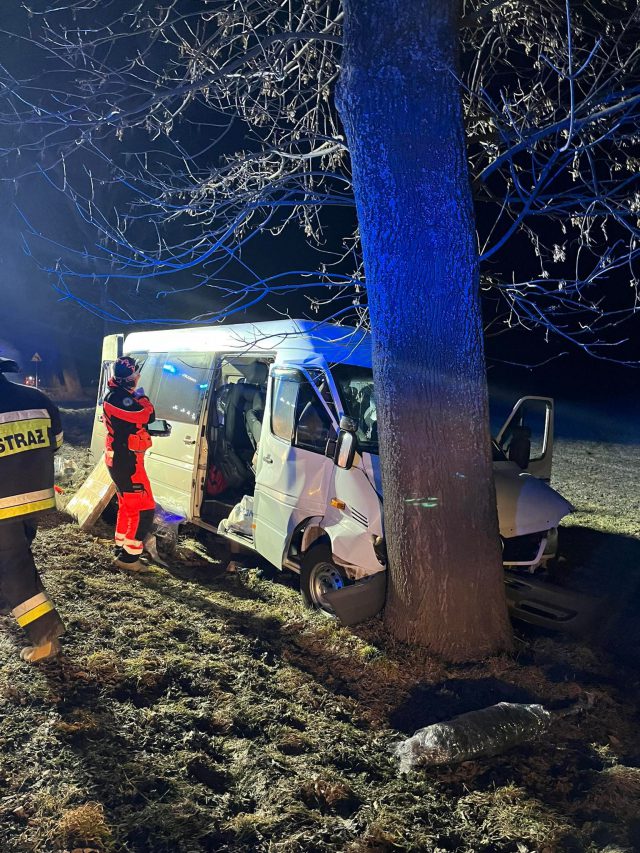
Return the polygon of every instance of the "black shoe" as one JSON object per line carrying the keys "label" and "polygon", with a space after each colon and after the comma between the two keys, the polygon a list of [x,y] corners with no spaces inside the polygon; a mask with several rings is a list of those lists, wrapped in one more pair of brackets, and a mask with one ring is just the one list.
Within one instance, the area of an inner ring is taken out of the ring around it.
{"label": "black shoe", "polygon": [[140,559],[130,560],[125,560],[120,558],[116,558],[114,565],[118,568],[131,573],[145,573],[149,572],[149,568],[142,563]]}

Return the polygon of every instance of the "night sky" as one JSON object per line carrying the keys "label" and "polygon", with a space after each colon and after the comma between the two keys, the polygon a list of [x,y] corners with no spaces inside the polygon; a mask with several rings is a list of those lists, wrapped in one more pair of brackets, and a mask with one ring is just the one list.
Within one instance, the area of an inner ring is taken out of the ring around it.
{"label": "night sky", "polygon": [[[24,142],[25,130],[7,121],[0,129],[0,141],[7,154],[0,159],[0,200],[4,214],[0,228],[0,258],[2,262],[0,332],[0,342],[18,351],[25,363],[36,350],[43,358],[43,372],[59,368],[62,348],[75,359],[82,381],[89,383],[97,374],[102,335],[127,329],[97,317],[54,291],[55,278],[45,270],[67,255],[67,247],[91,246],[92,233],[83,233],[76,211],[65,197],[37,174],[41,161],[34,150],[15,155],[15,148]],[[546,343],[542,333],[514,332],[486,341],[490,384],[518,391],[544,393],[585,400],[634,400],[638,387],[638,369],[588,357],[570,344]],[[185,320],[211,308],[211,291],[197,290],[156,300],[152,282],[137,289],[113,284],[106,294],[96,296],[97,284],[86,281],[78,291],[95,302],[112,299],[126,305],[133,317],[164,317]],[[280,238],[261,237],[246,253],[247,262],[258,264],[262,275],[275,274],[287,268],[317,268],[321,256],[307,246],[302,233],[291,225]],[[25,11],[17,0],[8,0],[3,7],[3,31],[0,35],[3,63],[17,77],[32,75],[37,84],[42,57],[27,41],[10,36],[10,31],[25,35],[28,22]],[[325,309],[310,313],[309,293],[271,297],[254,309],[234,315],[230,322],[274,318],[279,310],[293,316],[320,317]],[[348,232],[353,224],[351,210],[323,215],[330,236]],[[171,289],[192,288],[195,279],[190,271],[172,276]],[[230,148],[241,141],[241,130],[234,130],[223,144]],[[532,370],[525,365],[539,364],[558,352],[566,353],[541,367]],[[41,240],[28,230],[45,233],[49,240]],[[635,351],[635,342],[625,350],[626,358]],[[512,262],[516,268],[518,248],[514,245]]]}

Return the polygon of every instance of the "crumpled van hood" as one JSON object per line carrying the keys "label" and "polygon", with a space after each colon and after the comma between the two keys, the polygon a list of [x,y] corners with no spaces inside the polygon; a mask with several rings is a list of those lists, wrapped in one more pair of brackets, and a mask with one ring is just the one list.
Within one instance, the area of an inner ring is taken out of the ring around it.
{"label": "crumpled van hood", "polygon": [[[494,476],[500,534],[505,538],[543,532],[558,525],[559,521],[573,510],[573,506],[545,482],[533,476],[523,472],[513,463],[494,463]],[[379,456],[369,455],[372,466],[375,488],[381,495],[382,487]]]}
{"label": "crumpled van hood", "polygon": [[527,473],[508,470],[498,470],[494,469],[495,486],[500,534],[504,537],[520,536],[544,531],[557,526],[562,518],[574,510],[573,506],[545,482]]}

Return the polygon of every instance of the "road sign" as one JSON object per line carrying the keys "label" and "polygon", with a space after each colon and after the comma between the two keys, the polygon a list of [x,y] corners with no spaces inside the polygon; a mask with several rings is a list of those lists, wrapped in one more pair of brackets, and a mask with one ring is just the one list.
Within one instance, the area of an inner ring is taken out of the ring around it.
{"label": "road sign", "polygon": [[42,359],[40,355],[36,352],[32,357],[31,360],[32,362],[36,362],[37,363],[42,362]]}

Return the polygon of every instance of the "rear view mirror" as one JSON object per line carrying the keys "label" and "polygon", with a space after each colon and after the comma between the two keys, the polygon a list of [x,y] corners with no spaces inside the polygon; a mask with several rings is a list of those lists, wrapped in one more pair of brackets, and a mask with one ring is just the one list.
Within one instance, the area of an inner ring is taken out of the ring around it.
{"label": "rear view mirror", "polygon": [[165,420],[161,419],[156,419],[155,421],[147,425],[146,429],[152,437],[162,437],[171,435],[172,425]]}

